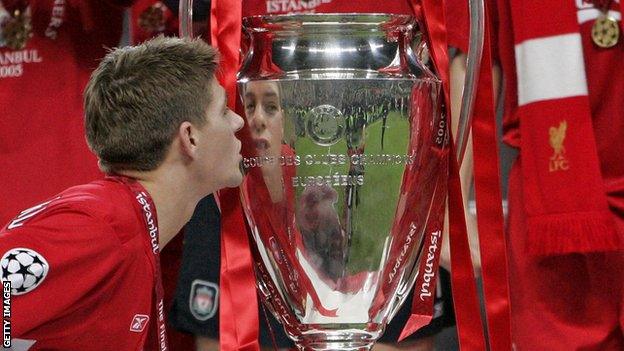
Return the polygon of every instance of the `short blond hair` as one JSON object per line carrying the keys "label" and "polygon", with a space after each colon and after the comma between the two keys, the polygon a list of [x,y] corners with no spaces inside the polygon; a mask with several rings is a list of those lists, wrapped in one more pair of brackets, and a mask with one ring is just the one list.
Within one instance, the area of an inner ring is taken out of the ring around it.
{"label": "short blond hair", "polygon": [[202,127],[206,121],[206,111],[213,100],[209,89],[218,66],[218,52],[200,39],[189,39],[171,38],[160,36],[140,45],[114,49],[107,54],[93,73],[85,90],[84,97],[86,137],[89,146],[99,159],[100,168],[107,173],[124,170],[147,171],[156,169],[162,162],[181,123],[187,121]]}

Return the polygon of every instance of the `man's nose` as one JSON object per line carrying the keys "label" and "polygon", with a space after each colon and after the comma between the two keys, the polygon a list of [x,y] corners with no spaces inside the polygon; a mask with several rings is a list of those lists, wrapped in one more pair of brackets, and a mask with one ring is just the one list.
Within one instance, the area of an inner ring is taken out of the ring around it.
{"label": "man's nose", "polygon": [[253,128],[255,132],[262,132],[265,128],[266,130],[266,119],[263,112],[259,108],[254,114],[251,122],[252,124],[252,128]]}

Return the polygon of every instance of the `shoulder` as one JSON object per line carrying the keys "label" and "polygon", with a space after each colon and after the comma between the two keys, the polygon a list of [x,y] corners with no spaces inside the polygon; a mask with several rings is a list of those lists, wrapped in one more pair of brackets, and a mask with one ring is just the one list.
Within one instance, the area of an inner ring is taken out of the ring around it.
{"label": "shoulder", "polygon": [[[10,279],[15,286],[13,291],[18,294],[28,292],[15,290],[24,285],[23,289],[33,289],[48,276],[47,286],[61,286],[84,285],[90,282],[94,284],[112,270],[131,263],[143,254],[141,235],[145,230],[136,214],[133,204],[132,194],[124,189],[123,185],[103,180],[68,189],[49,200],[23,211],[0,231],[0,269],[3,279]],[[26,276],[30,277],[32,272],[19,274],[26,267],[31,267],[33,263],[37,264],[39,277],[31,282],[26,282]],[[76,275],[81,277],[80,284],[75,281]]]}
{"label": "shoulder", "polygon": [[70,188],[48,200],[24,210],[0,231],[0,239],[16,235],[23,236],[33,236],[52,235],[66,239],[77,238],[88,238],[106,240],[107,238],[98,237],[105,232],[122,243],[130,239],[139,230],[141,222],[134,208],[132,195],[123,184],[108,180],[102,180]]}

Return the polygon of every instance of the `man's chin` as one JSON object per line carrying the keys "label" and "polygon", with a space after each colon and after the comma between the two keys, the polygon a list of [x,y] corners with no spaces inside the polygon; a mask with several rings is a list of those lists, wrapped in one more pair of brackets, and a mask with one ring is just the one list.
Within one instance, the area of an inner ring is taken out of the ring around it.
{"label": "man's chin", "polygon": [[241,185],[243,180],[243,173],[239,170],[236,174],[231,177],[229,182],[228,183],[227,187],[229,188],[233,188],[237,187]]}

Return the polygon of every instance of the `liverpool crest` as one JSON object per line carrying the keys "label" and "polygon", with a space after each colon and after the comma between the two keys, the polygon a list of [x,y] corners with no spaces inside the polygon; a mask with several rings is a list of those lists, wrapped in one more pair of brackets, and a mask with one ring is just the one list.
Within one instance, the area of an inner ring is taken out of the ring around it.
{"label": "liverpool crest", "polygon": [[549,128],[549,141],[550,145],[553,149],[554,153],[550,158],[549,167],[549,171],[553,172],[561,170],[569,170],[569,162],[566,156],[566,152],[564,144],[565,139],[566,135],[567,125],[567,121],[563,120],[557,127],[553,126]]}
{"label": "liverpool crest", "polygon": [[215,315],[218,308],[219,288],[217,284],[199,279],[192,281],[189,305],[190,311],[197,320],[204,321],[210,319]]}

